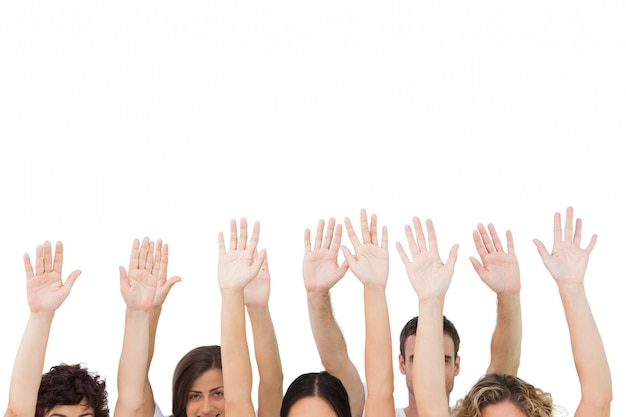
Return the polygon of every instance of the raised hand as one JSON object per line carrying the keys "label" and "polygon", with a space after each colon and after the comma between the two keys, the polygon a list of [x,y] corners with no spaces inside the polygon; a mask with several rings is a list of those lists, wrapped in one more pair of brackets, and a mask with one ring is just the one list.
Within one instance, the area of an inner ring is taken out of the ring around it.
{"label": "raised hand", "polygon": [[342,251],[346,259],[351,270],[364,285],[374,284],[375,285],[385,286],[387,282],[389,267],[388,243],[387,230],[386,226],[383,226],[382,231],[381,241],[379,246],[377,231],[377,216],[372,213],[370,225],[368,224],[367,215],[365,209],[361,209],[360,214],[360,218],[362,238],[362,244],[356,235],[355,231],[349,218],[345,218],[346,229],[350,240],[356,253],[352,254],[346,246],[341,246]]}
{"label": "raised hand", "polygon": [[45,312],[53,312],[62,304],[69,294],[74,283],[81,273],[79,270],[73,271],[63,283],[62,278],[63,246],[61,242],[56,242],[55,253],[53,258],[50,241],[45,241],[43,246],[39,245],[36,250],[35,272],[33,270],[30,258],[28,254],[24,254],[24,263],[27,282],[27,297],[30,309],[32,313]]}
{"label": "raised hand", "polygon": [[150,241],[148,237],[144,237],[140,247],[139,239],[134,239],[129,263],[128,272],[121,266],[119,267],[120,275],[120,290],[128,308],[133,310],[148,311],[152,308],[157,286],[157,276],[158,278],[161,262],[161,252],[154,252],[154,242]]}
{"label": "raised hand", "polygon": [[[249,284],[244,288],[244,304],[248,307],[267,307],[269,303],[269,300],[271,285],[267,256],[265,256],[263,263],[257,274]],[[258,253],[254,255],[258,257]]]}
{"label": "raised hand", "polygon": [[218,237],[219,251],[218,276],[220,287],[222,291],[230,289],[243,289],[253,280],[258,273],[265,259],[265,249],[257,253],[257,248],[260,226],[259,222],[255,222],[253,228],[252,235],[248,241],[247,221],[243,217],[240,222],[240,234],[238,238],[237,233],[237,225],[235,220],[231,220],[230,243],[228,253],[226,250],[223,233],[220,232]]}
{"label": "raised hand", "polygon": [[536,246],[544,264],[559,286],[563,284],[582,286],[589,256],[595,245],[597,240],[597,235],[592,235],[590,242],[585,249],[581,248],[582,222],[580,218],[576,219],[574,229],[573,212],[573,207],[568,207],[566,211],[566,216],[564,230],[562,230],[561,223],[561,215],[557,212],[554,216],[554,242],[551,254],[548,252],[544,244],[537,239],[532,240]]}
{"label": "raised hand", "polygon": [[395,244],[406,269],[410,281],[420,300],[424,301],[432,297],[444,296],[449,287],[454,270],[455,263],[457,258],[458,244],[452,246],[445,265],[441,260],[438,250],[436,235],[432,221],[427,218],[426,225],[428,236],[428,243],[425,237],[420,219],[414,216],[413,221],[415,232],[415,238],[410,225],[405,226],[405,231],[412,258],[412,261],[405,252],[400,242]]}
{"label": "raised hand", "polygon": [[156,287],[156,291],[153,302],[152,307],[155,308],[161,307],[167,297],[172,286],[182,279],[178,276],[173,276],[168,279],[167,275],[169,256],[169,248],[167,244],[163,244],[160,239],[156,241],[155,253],[160,255],[160,264],[157,277]]}
{"label": "raised hand", "polygon": [[507,245],[507,250],[505,251],[492,223],[487,225],[488,233],[483,224],[478,224],[477,230],[473,231],[473,237],[480,261],[474,257],[470,257],[471,263],[483,282],[489,286],[496,294],[509,294],[519,292],[521,287],[520,282],[520,272],[519,265],[514,250],[514,244],[512,234],[509,230],[506,231]]}
{"label": "raised hand", "polygon": [[305,248],[305,253],[303,263],[303,274],[305,289],[309,292],[328,292],[345,274],[348,268],[348,262],[344,261],[342,265],[338,265],[338,252],[340,247],[342,234],[342,229],[341,225],[335,225],[335,218],[329,218],[328,225],[324,236],[324,220],[319,221],[314,243],[313,250],[311,247],[310,230],[306,229],[304,238]]}

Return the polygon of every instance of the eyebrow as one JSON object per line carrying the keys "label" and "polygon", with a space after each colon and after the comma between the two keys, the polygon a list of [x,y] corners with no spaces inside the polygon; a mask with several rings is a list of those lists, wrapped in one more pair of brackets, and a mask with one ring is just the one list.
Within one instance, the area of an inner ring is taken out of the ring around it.
{"label": "eyebrow", "polygon": [[[67,417],[66,415],[58,413],[54,413],[49,416],[50,417]],[[87,413],[80,414],[79,417],[93,416],[94,414],[90,412],[85,412]]]}
{"label": "eyebrow", "polygon": [[223,388],[223,386],[219,386],[217,387],[212,389],[208,392],[213,392],[218,390],[222,390]]}

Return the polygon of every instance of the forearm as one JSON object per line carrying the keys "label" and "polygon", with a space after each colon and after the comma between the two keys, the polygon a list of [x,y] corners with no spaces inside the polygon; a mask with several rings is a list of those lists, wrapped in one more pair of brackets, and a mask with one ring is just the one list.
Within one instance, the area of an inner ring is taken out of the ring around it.
{"label": "forearm", "polygon": [[249,317],[253,334],[255,355],[259,373],[258,400],[258,417],[273,416],[277,416],[280,412],[283,390],[283,375],[281,361],[275,331],[268,306],[263,307],[247,307]]}
{"label": "forearm", "polygon": [[445,378],[445,365],[443,343],[443,312],[444,300],[443,296],[425,301],[419,301],[419,324],[417,328],[415,344],[413,370],[413,381],[416,403],[420,413],[420,417],[449,417],[449,412]]}
{"label": "forearm", "polygon": [[365,319],[366,325],[365,360],[365,370],[368,393],[366,404],[366,415],[370,416],[374,415],[379,416],[394,415],[393,386],[393,376],[391,338],[387,303],[385,293],[385,287],[376,285],[365,285],[364,290]]}
{"label": "forearm", "polygon": [[44,364],[47,345],[52,321],[54,316],[53,311],[43,313],[31,313],[28,320],[16,357],[10,384],[8,407],[7,412],[19,417],[28,417],[34,415],[36,407],[38,392]]}
{"label": "forearm", "polygon": [[239,290],[222,290],[221,333],[221,340],[222,364],[226,413],[238,416],[254,416],[254,409],[251,398],[252,382],[252,373],[246,334],[243,289]]}
{"label": "forearm", "polygon": [[502,373],[512,375],[516,375],[520,364],[522,332],[522,322],[520,296],[520,292],[515,292],[510,294],[498,294],[497,301],[497,319],[496,326],[491,341],[491,361],[486,373]]}
{"label": "forearm", "polygon": [[118,398],[115,411],[116,417],[135,416],[141,411],[144,401],[148,368],[149,344],[149,312],[126,308],[125,324],[123,345],[119,363],[117,380],[118,388]]}
{"label": "forearm", "polygon": [[601,338],[585,293],[584,286],[560,285],[559,291],[568,325],[573,356],[581,387],[581,407],[590,412],[581,415],[608,416],[610,412],[610,403],[612,399],[612,382],[608,362]]}
{"label": "forearm", "polygon": [[310,323],[313,335],[323,367],[329,373],[340,379],[349,396],[352,415],[356,417],[362,416],[365,399],[364,391],[361,379],[356,368],[349,357],[345,340],[341,331],[333,315],[329,292],[312,292],[307,292],[307,300]]}

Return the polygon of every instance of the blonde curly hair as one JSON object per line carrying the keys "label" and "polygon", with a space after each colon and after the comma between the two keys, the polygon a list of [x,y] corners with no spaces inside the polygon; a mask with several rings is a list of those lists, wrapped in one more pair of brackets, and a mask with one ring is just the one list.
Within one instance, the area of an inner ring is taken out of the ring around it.
{"label": "blonde curly hair", "polygon": [[539,389],[517,377],[504,374],[486,374],[475,384],[464,398],[458,401],[453,416],[458,417],[482,417],[482,413],[487,406],[505,401],[509,401],[522,411],[527,417],[551,417],[554,410],[554,405],[550,394]]}

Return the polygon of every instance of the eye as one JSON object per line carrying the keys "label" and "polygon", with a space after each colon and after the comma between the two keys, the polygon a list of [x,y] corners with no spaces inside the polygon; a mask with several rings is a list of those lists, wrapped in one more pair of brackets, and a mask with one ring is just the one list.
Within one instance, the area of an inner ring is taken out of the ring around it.
{"label": "eye", "polygon": [[218,398],[222,398],[224,395],[223,391],[219,390],[212,393],[213,396]]}
{"label": "eye", "polygon": [[189,401],[195,401],[200,399],[201,398],[201,394],[197,393],[190,393],[188,399],[189,397]]}

